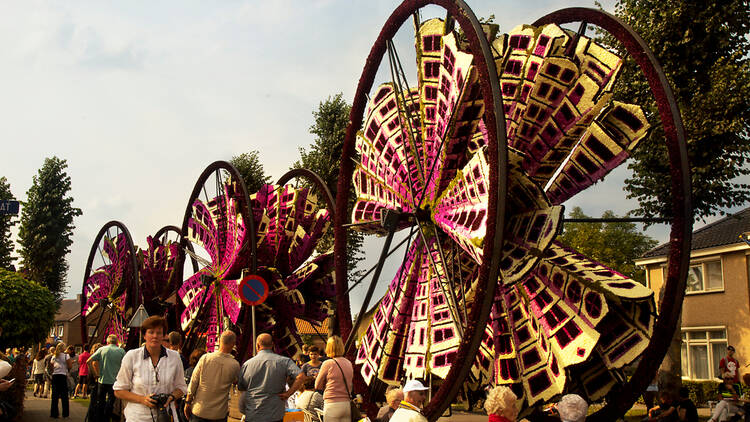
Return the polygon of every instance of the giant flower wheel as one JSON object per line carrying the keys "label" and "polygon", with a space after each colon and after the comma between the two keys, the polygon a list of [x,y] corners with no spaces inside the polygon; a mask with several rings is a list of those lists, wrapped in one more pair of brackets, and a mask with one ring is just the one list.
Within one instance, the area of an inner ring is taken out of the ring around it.
{"label": "giant flower wheel", "polygon": [[[254,273],[255,261],[254,231],[247,191],[242,177],[230,163],[218,161],[208,166],[200,176],[191,194],[186,210],[181,231],[182,235],[180,257],[177,268],[182,268],[184,258],[191,257],[199,263],[198,271],[188,276],[177,290],[184,309],[180,317],[181,328],[185,333],[185,350],[191,350],[199,345],[205,345],[205,349],[210,352],[218,347],[217,339],[221,331],[232,328],[241,331],[239,325],[241,307],[238,291],[238,282],[244,270]],[[246,344],[249,334],[242,332],[239,344]]]}
{"label": "giant flower wheel", "polygon": [[[557,19],[567,23],[576,13],[552,15],[535,26],[521,26],[498,38],[490,26],[481,27],[468,7],[460,0],[432,0],[447,10],[446,19],[421,19],[419,7],[428,2],[406,0],[389,18],[371,51],[357,90],[343,152],[335,220],[338,309],[342,332],[351,346],[383,269],[393,266],[387,291],[374,310],[355,354],[360,376],[356,386],[365,394],[382,392],[386,384],[420,377],[438,388],[425,412],[432,420],[443,413],[465,381],[471,384],[489,383],[510,385],[529,410],[566,392],[577,392],[594,401],[624,382],[618,371],[642,354],[655,359],[639,366],[642,384],[652,378],[655,361],[666,352],[662,338],[669,339],[674,328],[675,304],[668,304],[666,317],[656,322],[653,292],[554,240],[561,227],[563,202],[600,180],[623,161],[651,127],[639,106],[613,101],[611,90],[623,60],[580,33],[576,34],[553,24]],[[669,89],[641,41],[609,15],[591,11],[584,18],[627,40],[649,79],[660,103],[673,170],[674,216],[669,282],[672,294],[684,283],[690,227],[689,183],[679,114],[670,99]],[[347,231],[385,236],[379,262],[373,267],[371,283],[352,331],[350,324],[346,264]],[[411,16],[415,24],[417,82],[410,85],[394,40],[402,23]],[[604,419],[629,407],[636,387],[627,383],[601,414]],[[387,54],[391,80],[370,91],[382,59]],[[406,247],[396,266],[383,264],[404,243]],[[404,233],[402,243],[391,249],[396,232]]]}
{"label": "giant flower wheel", "polygon": [[297,330],[296,318],[315,325],[320,325],[329,315],[330,301],[334,299],[335,293],[333,278],[333,253],[325,249],[323,240],[331,224],[334,201],[329,189],[316,173],[303,169],[295,169],[282,176],[276,184],[267,184],[250,197],[257,238],[258,272],[269,284],[269,295],[267,300],[257,308],[256,330],[273,334],[277,352],[293,357],[301,350],[302,340]]}
{"label": "giant flower wheel", "polygon": [[139,278],[135,249],[129,232],[123,224],[117,221],[111,221],[104,225],[98,233],[91,247],[86,266],[82,290],[81,311],[81,335],[83,343],[104,342],[108,335],[113,334],[117,336],[120,343],[132,347],[137,345],[138,336],[130,336],[129,322],[141,301],[139,289]]}
{"label": "giant flower wheel", "polygon": [[[182,237],[180,229],[175,226],[165,226],[160,229],[152,236],[148,236],[146,240],[148,247],[144,250],[139,250],[138,259],[142,294],[144,307],[149,315],[161,315],[167,318],[170,329],[178,327],[179,317],[177,303],[177,291],[183,279],[184,268],[178,267],[178,263],[184,261],[187,265],[187,271],[191,274],[198,273],[198,264],[194,257],[194,251],[188,252],[188,260],[181,257],[182,252],[181,245]],[[189,242],[186,247],[191,248],[192,246]]]}

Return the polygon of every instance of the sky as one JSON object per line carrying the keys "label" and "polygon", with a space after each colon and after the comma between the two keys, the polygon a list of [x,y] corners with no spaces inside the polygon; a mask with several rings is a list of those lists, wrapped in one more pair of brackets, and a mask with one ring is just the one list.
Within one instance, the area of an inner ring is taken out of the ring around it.
{"label": "sky", "polygon": [[[257,149],[267,172],[277,180],[299,156],[298,149],[311,143],[312,111],[329,96],[341,92],[350,103],[366,57],[385,20],[398,3],[394,1],[302,0],[197,2],[193,1],[62,2],[32,1],[4,3],[0,21],[0,137],[2,144],[0,176],[6,176],[16,197],[23,199],[45,157],[57,156],[67,160],[75,204],[84,214],[75,220],[74,243],[69,257],[68,298],[80,292],[88,251],[99,229],[110,220],[120,220],[128,227],[137,245],[145,245],[145,238],[167,224],[180,226],[189,195],[201,171],[212,162]],[[502,32],[565,6],[594,6],[587,0],[529,0],[525,2],[468,1],[478,17],[494,14]],[[602,182],[565,205],[569,208],[578,204],[590,215],[599,215],[608,208],[622,214],[636,206],[621,190],[627,173],[622,166]],[[668,238],[665,227],[654,227],[647,232],[662,242]],[[362,288],[353,292],[352,304],[361,303]],[[602,1],[604,9],[612,12],[614,0]],[[399,37],[408,46],[408,32],[401,31]]]}

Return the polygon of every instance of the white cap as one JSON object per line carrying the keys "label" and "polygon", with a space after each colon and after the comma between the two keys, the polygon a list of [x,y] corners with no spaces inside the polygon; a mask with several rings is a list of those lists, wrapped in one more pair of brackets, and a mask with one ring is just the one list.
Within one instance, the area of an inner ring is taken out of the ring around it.
{"label": "white cap", "polygon": [[405,384],[403,388],[403,392],[406,393],[412,391],[424,391],[429,389],[430,388],[424,386],[420,381],[416,380],[410,380],[405,383]]}
{"label": "white cap", "polygon": [[582,397],[576,394],[568,394],[563,396],[556,406],[559,414],[562,421],[566,421],[577,422],[584,421],[587,414],[588,404]]}
{"label": "white cap", "polygon": [[12,366],[7,362],[3,360],[0,360],[0,378],[4,378],[5,377],[11,372],[12,368]]}

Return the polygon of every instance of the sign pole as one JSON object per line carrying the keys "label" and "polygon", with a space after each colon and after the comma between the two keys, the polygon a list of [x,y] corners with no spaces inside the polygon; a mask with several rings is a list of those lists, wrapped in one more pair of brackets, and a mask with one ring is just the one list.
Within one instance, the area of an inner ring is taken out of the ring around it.
{"label": "sign pole", "polygon": [[263,303],[268,296],[269,292],[268,285],[264,279],[257,275],[246,275],[240,281],[238,287],[238,293],[243,304],[251,307],[251,314],[252,356],[256,356],[256,345],[257,341],[256,336],[256,324],[255,307]]}
{"label": "sign pole", "polygon": [[256,334],[256,327],[255,310],[255,306],[251,306],[252,328],[252,356],[256,356],[256,341],[257,343]]}

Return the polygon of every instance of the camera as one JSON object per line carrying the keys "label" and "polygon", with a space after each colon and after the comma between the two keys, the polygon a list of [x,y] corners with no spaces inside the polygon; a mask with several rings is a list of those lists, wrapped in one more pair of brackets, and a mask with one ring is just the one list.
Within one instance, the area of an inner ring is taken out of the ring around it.
{"label": "camera", "polygon": [[[162,393],[158,393],[150,396],[150,397],[155,403],[157,409],[157,413],[154,422],[171,422],[172,418],[170,414],[170,410],[166,406],[167,402],[171,395]],[[153,413],[152,416],[153,419]]]}
{"label": "camera", "polygon": [[161,409],[166,407],[167,402],[170,396],[169,394],[159,393],[155,394],[152,394],[150,397],[155,403],[157,409]]}

